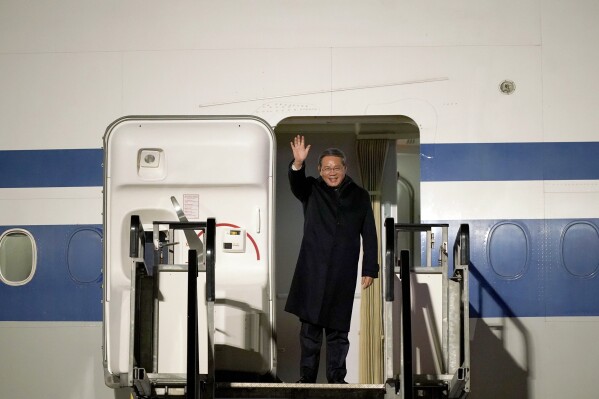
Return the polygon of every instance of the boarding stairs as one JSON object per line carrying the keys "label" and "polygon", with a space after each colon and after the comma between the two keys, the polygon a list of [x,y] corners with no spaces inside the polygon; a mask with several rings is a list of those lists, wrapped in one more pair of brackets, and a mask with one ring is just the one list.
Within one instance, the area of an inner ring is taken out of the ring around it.
{"label": "boarding stairs", "polygon": [[[129,370],[128,377],[136,398],[180,398],[197,399],[228,398],[382,398],[386,399],[447,398],[465,398],[470,391],[468,270],[469,258],[469,234],[467,225],[461,225],[457,233],[453,250],[453,269],[448,268],[448,224],[396,224],[391,217],[385,221],[383,281],[384,290],[384,358],[385,382],[381,384],[301,384],[278,382],[217,382],[215,376],[214,318],[216,253],[215,248],[215,219],[191,223],[181,214],[178,221],[152,221],[153,232],[145,232],[139,216],[132,214],[130,232],[130,255],[135,261],[135,277],[131,280],[132,314]],[[157,280],[164,271],[187,273],[187,373],[173,375],[157,373],[158,356],[157,321],[159,317]],[[412,345],[414,333],[411,311],[403,311],[415,307],[411,288],[417,275],[436,275],[441,283],[442,313],[442,334],[436,340],[436,368],[434,372],[422,373],[414,367]],[[175,230],[183,230],[188,238],[197,237],[195,231],[203,230],[204,242],[200,247],[191,243],[188,253],[188,265],[171,264],[171,247],[177,243],[168,241]],[[422,266],[411,266],[410,250],[396,250],[397,236],[405,233],[426,235],[426,263]],[[206,325],[198,325],[198,301],[198,278],[205,279]],[[434,229],[442,230],[438,254],[438,265],[432,266],[432,253],[435,248]],[[199,340],[199,335],[207,337],[208,349],[202,352]],[[207,366],[200,369],[200,354]],[[400,320],[395,317],[399,310]]]}

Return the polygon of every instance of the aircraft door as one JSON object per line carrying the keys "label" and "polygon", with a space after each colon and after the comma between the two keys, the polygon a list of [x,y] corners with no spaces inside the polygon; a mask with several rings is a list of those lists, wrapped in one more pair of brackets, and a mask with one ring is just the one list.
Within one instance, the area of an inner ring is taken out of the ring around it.
{"label": "aircraft door", "polygon": [[[204,230],[172,230],[165,222],[216,220],[214,332],[216,370],[262,374],[275,373],[274,319],[272,297],[272,230],[274,137],[270,127],[256,117],[125,117],[108,127],[105,137],[104,226],[105,231],[104,268],[104,358],[108,385],[131,386],[133,370],[142,366],[150,380],[155,383],[168,378],[175,385],[185,383],[186,364],[187,256],[188,249],[196,249],[202,261]],[[203,293],[205,283],[200,280],[198,294],[200,349],[200,373],[206,372],[206,311]],[[131,258],[130,235],[132,217],[137,217],[147,237],[143,259]],[[159,260],[146,255],[159,246]]]}

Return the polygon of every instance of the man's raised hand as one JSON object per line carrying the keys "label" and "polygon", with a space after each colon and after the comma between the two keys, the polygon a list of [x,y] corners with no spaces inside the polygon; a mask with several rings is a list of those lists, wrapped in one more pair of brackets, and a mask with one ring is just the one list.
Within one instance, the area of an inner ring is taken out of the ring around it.
{"label": "man's raised hand", "polygon": [[304,136],[297,135],[290,144],[293,152],[294,160],[294,164],[297,169],[300,169],[308,155],[311,145],[305,145],[305,141]]}

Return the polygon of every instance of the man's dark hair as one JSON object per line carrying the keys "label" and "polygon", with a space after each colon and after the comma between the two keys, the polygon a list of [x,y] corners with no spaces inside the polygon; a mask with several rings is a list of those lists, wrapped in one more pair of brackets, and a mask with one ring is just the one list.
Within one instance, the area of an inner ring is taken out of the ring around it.
{"label": "man's dark hair", "polygon": [[324,151],[323,151],[319,157],[318,162],[318,166],[319,170],[321,167],[321,163],[322,159],[326,156],[333,156],[341,158],[342,165],[346,167],[346,157],[343,151],[337,148],[329,148]]}

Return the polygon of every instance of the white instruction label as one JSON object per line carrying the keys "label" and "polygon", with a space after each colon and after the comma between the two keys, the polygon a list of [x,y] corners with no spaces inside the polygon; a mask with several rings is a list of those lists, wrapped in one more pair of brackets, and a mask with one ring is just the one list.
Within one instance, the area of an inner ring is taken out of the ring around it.
{"label": "white instruction label", "polygon": [[199,194],[183,194],[183,210],[188,220],[199,220]]}

